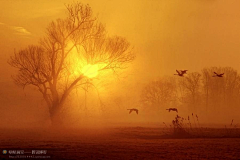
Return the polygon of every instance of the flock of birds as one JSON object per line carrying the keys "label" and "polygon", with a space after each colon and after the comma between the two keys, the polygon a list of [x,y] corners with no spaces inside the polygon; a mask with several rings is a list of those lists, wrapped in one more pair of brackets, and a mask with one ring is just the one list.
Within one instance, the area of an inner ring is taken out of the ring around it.
{"label": "flock of birds", "polygon": [[[177,74],[173,74],[181,77],[185,77],[184,76],[185,73],[186,75],[188,70],[176,70]],[[129,110],[129,114],[131,114],[133,111],[136,112],[137,115],[139,111],[137,110],[139,109],[133,108],[131,109],[126,109]],[[224,73],[219,74],[215,72],[212,73],[214,73],[213,77],[223,77]],[[178,113],[178,112],[177,108],[167,108],[169,109],[165,109],[168,110],[170,113],[170,111],[174,111]]]}
{"label": "flock of birds", "polygon": [[[139,111],[138,110],[138,109],[133,108],[131,109],[126,109],[129,110],[129,114],[131,114],[133,111],[136,112],[137,115]],[[165,109],[168,110],[170,113],[170,111],[174,111],[178,113],[178,112],[177,108],[168,108],[170,109]]]}
{"label": "flock of birds", "polygon": [[[176,70],[177,74],[173,74],[175,75],[179,75],[177,76],[183,77],[185,73],[186,75],[187,73],[186,72],[189,70]],[[224,73],[219,74],[215,72],[212,73],[216,74],[212,76],[215,77],[223,77]]]}

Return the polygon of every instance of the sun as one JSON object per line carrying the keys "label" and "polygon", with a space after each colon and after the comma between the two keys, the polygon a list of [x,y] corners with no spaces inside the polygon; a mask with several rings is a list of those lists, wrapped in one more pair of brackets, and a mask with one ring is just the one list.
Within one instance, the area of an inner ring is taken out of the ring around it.
{"label": "sun", "polygon": [[84,66],[82,70],[82,73],[86,76],[90,78],[93,78],[97,76],[98,74],[98,69],[99,71],[98,65],[94,64],[96,65],[89,64],[85,66]]}

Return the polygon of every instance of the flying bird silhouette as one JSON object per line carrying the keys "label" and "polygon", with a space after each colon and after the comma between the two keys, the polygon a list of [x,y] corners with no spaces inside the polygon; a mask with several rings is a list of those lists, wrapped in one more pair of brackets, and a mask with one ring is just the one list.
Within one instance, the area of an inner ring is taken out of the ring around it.
{"label": "flying bird silhouette", "polygon": [[133,109],[128,109],[126,110],[130,110],[129,113],[129,114],[133,111],[135,111],[138,115],[138,109],[132,108]]}
{"label": "flying bird silhouette", "polygon": [[217,77],[215,76],[219,77],[223,77],[224,73],[220,74],[219,74],[215,72],[213,73],[216,74],[212,77]]}
{"label": "flying bird silhouette", "polygon": [[168,110],[169,112],[172,111],[176,111],[178,114],[178,112],[177,108],[168,108],[170,109],[165,109]]}
{"label": "flying bird silhouette", "polygon": [[182,74],[187,74],[185,73],[189,70],[180,70]]}
{"label": "flying bird silhouette", "polygon": [[183,77],[184,75],[184,73],[185,75],[188,70],[179,70],[181,71],[177,70],[175,71],[178,73],[173,75],[177,75]]}

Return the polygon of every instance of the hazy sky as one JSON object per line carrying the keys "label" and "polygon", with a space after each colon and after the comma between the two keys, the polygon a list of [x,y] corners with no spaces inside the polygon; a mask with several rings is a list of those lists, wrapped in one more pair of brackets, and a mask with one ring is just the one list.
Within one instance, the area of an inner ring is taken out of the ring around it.
{"label": "hazy sky", "polygon": [[[134,69],[133,74],[140,79],[153,78],[167,74],[171,75],[177,68],[182,69],[188,69],[191,71],[200,71],[203,67],[210,66],[230,66],[240,70],[239,60],[240,58],[240,29],[240,13],[239,8],[240,2],[237,0],[228,1],[222,0],[188,0],[184,1],[152,0],[124,0],[120,1],[114,0],[105,0],[99,1],[97,0],[81,1],[82,3],[88,3],[92,6],[94,13],[98,14],[100,20],[105,23],[109,34],[124,36],[131,42],[134,47],[137,58],[133,65]],[[0,26],[1,64],[5,65],[5,61],[12,52],[14,48],[19,49],[25,45],[33,43],[38,41],[39,37],[43,36],[46,27],[49,22],[59,17],[63,17],[66,11],[64,4],[71,3],[71,0],[58,0],[54,1],[44,0],[2,0],[0,3]]]}
{"label": "hazy sky", "polygon": [[[137,57],[133,64],[128,68],[129,77],[122,80],[121,84],[126,84],[125,90],[129,90],[128,86],[137,87],[139,83],[146,82],[161,76],[174,74],[176,69],[187,69],[191,72],[198,71],[205,67],[217,66],[230,66],[240,71],[240,28],[240,12],[239,8],[240,4],[240,0],[232,0],[230,1],[222,0],[128,0],[83,0],[82,3],[89,3],[92,8],[94,13],[98,14],[99,20],[105,24],[109,34],[122,36],[127,38],[134,47],[134,51]],[[0,63],[1,83],[3,84],[10,80],[13,69],[8,66],[7,60],[12,53],[13,55],[14,47],[18,50],[29,44],[37,43],[40,37],[44,35],[45,29],[50,22],[55,19],[64,17],[66,10],[64,4],[72,3],[72,0],[0,0]],[[1,93],[6,92],[11,93],[6,88],[1,87]]]}

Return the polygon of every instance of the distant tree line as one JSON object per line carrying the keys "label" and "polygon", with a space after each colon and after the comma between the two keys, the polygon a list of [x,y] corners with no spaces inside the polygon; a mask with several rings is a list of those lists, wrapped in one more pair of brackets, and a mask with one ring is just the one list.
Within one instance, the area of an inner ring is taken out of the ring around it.
{"label": "distant tree line", "polygon": [[[166,109],[166,107],[174,107],[186,110],[190,113],[203,112],[207,114],[215,113],[232,112],[236,112],[240,105],[240,74],[234,69],[230,67],[213,67],[201,69],[201,72],[189,72],[186,76],[182,77],[177,76],[167,77],[163,77],[157,80],[150,82],[143,88],[140,99],[143,107],[156,110]],[[224,73],[224,77],[214,77],[214,72],[220,73]]]}

